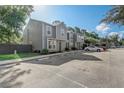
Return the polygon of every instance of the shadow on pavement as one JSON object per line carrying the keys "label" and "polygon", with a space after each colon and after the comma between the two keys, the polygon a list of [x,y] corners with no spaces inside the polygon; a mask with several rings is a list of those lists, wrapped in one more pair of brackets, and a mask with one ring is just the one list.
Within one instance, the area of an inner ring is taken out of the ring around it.
{"label": "shadow on pavement", "polygon": [[21,76],[23,76],[25,74],[30,74],[31,70],[31,69],[26,70],[22,70],[18,68],[16,68],[13,66],[8,66],[4,65],[6,66],[0,66],[0,88],[6,88],[15,87],[19,87],[24,83],[20,81],[16,81],[18,77],[19,78]]}
{"label": "shadow on pavement", "polygon": [[56,56],[43,58],[35,60],[28,61],[28,63],[37,64],[51,65],[58,66],[73,60],[84,60],[97,61],[102,61],[102,60],[94,56],[90,55],[88,55],[79,53],[77,54],[70,54],[58,55]]}

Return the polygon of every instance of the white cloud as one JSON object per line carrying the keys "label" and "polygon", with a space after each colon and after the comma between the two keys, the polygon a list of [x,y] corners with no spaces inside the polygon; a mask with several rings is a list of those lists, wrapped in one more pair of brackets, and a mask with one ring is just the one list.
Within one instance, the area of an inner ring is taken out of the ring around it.
{"label": "white cloud", "polygon": [[124,38],[124,31],[119,31],[118,34],[119,32],[119,37],[122,38]]}
{"label": "white cloud", "polygon": [[107,25],[108,24],[103,23],[99,24],[97,27],[96,25],[96,30],[99,31],[107,31],[111,28]]}
{"label": "white cloud", "polygon": [[120,38],[124,38],[124,31],[119,31],[117,32],[111,32],[107,35],[110,36],[115,35],[119,35]]}
{"label": "white cloud", "polygon": [[108,35],[110,36],[115,35],[119,34],[118,35],[120,34],[117,32],[110,32]]}

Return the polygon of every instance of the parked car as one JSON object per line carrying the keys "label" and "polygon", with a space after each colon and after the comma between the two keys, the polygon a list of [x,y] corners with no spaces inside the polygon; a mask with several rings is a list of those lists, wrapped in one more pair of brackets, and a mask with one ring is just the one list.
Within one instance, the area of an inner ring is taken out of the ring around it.
{"label": "parked car", "polygon": [[100,52],[104,51],[104,49],[99,47],[93,46],[89,46],[87,47],[83,50],[88,51],[93,51]]}
{"label": "parked car", "polygon": [[120,46],[120,48],[124,48],[124,46]]}
{"label": "parked car", "polygon": [[113,45],[109,48],[115,48],[117,47]]}

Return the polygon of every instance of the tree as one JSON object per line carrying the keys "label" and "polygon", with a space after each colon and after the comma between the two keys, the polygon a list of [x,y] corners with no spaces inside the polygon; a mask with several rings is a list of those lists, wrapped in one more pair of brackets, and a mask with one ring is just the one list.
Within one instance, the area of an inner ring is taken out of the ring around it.
{"label": "tree", "polygon": [[3,43],[3,42],[6,43],[14,43],[17,38],[20,38],[20,32],[25,24],[25,20],[26,20],[29,15],[30,17],[30,13],[33,11],[33,7],[31,6],[19,5],[15,5],[11,6],[11,5],[9,6],[0,6],[0,36],[1,36],[0,38],[0,42]]}
{"label": "tree", "polygon": [[95,45],[99,43],[101,41],[92,37],[88,37],[85,39],[85,43],[88,45],[93,44],[91,45]]}
{"label": "tree", "polygon": [[88,32],[84,29],[80,29],[79,27],[73,27],[75,28],[69,27],[68,26],[68,30],[73,31],[74,32],[73,39],[73,46],[75,49],[77,39],[77,35],[78,33],[84,36],[84,43],[88,45],[92,44],[93,45],[97,44],[98,42],[99,44],[100,39],[99,41],[100,38],[96,32]]}
{"label": "tree", "polygon": [[85,37],[84,40],[85,44],[90,45],[90,44],[95,45],[99,43],[100,39],[99,35],[95,32],[87,32],[85,29],[84,31],[85,35],[84,33]]}
{"label": "tree", "polygon": [[81,33],[81,29],[78,27],[76,27],[74,28],[76,33]]}
{"label": "tree", "polygon": [[71,31],[75,32],[74,28],[70,27],[68,27],[68,30]]}
{"label": "tree", "polygon": [[105,18],[101,20],[101,22],[110,23],[119,24],[120,25],[124,25],[124,6],[122,5],[115,5],[117,6],[113,6],[112,9],[108,11]]}
{"label": "tree", "polygon": [[113,43],[116,47],[119,43],[119,35],[118,34],[114,34],[114,35],[109,36],[109,38],[112,44]]}
{"label": "tree", "polygon": [[99,35],[95,32],[91,32],[90,35],[92,37],[96,39],[99,39]]}
{"label": "tree", "polygon": [[110,46],[111,41],[110,38],[108,36],[104,36],[106,37],[100,38],[100,44],[107,47],[108,49]]}

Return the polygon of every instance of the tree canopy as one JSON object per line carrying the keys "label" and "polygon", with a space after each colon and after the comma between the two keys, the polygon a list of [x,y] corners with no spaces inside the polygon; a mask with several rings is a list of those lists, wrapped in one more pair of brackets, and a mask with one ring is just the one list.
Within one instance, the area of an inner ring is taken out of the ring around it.
{"label": "tree canopy", "polygon": [[117,24],[122,26],[123,24],[124,26],[124,6],[122,5],[114,5],[116,6],[112,6],[112,9],[108,11],[105,18],[101,20],[101,22],[110,23],[112,23]]}
{"label": "tree canopy", "polygon": [[33,6],[17,5],[11,5],[7,6],[0,6],[0,43],[16,43],[16,41],[15,40],[20,37],[20,32],[25,24],[25,22],[28,16],[30,16],[30,14],[33,10]]}

